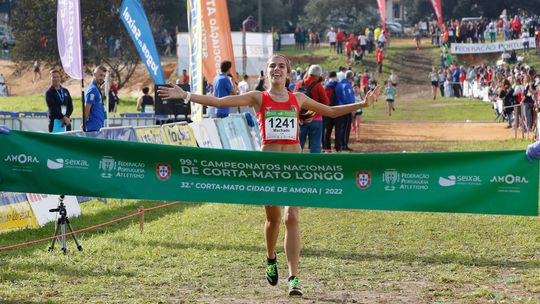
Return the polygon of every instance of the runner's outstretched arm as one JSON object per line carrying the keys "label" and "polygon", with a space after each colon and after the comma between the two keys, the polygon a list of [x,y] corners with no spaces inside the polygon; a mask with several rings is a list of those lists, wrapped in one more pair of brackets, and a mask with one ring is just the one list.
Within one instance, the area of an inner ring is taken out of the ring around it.
{"label": "runner's outstretched arm", "polygon": [[319,114],[333,118],[345,115],[354,111],[360,108],[370,107],[377,99],[381,94],[381,87],[377,86],[375,89],[367,93],[363,101],[359,103],[355,103],[346,105],[334,106],[328,106],[318,102],[310,98],[302,93],[294,93],[299,102],[300,107],[303,108],[314,111]]}
{"label": "runner's outstretched arm", "polygon": [[189,101],[208,106],[219,107],[233,107],[252,106],[258,108],[261,98],[261,92],[255,91],[240,95],[231,95],[226,97],[220,98],[210,95],[206,95],[192,94],[183,90],[183,89],[176,85],[170,83],[171,87],[167,87],[163,86],[158,89],[158,94],[164,99],[189,99]]}

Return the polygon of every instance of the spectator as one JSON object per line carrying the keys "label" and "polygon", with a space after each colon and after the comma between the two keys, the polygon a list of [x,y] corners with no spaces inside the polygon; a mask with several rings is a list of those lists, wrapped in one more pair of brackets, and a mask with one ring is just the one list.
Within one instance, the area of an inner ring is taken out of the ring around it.
{"label": "spectator", "polygon": [[[233,77],[229,74],[231,73],[232,65],[231,61],[222,61],[220,68],[221,73],[217,75],[214,79],[213,83],[214,91],[214,95],[219,98],[231,95],[237,95],[237,89],[232,80],[228,77]],[[230,108],[217,108],[216,113],[217,118],[223,118],[228,116],[230,112]]]}
{"label": "spectator", "polygon": [[238,85],[238,90],[240,95],[249,92],[249,84],[248,82],[249,76],[244,74],[243,79]]}
{"label": "spectator", "polygon": [[[336,152],[345,151],[353,151],[348,146],[348,142],[350,134],[351,128],[352,116],[350,112],[341,116],[335,118],[335,146]],[[354,81],[354,73],[350,70],[345,73],[345,79],[341,80],[336,87],[335,92],[337,99],[337,105],[344,105],[353,104],[355,101],[354,91],[352,85]]]}
{"label": "spectator", "polygon": [[51,87],[45,92],[45,98],[48,110],[49,122],[48,128],[50,133],[69,131],[72,129],[70,117],[73,111],[73,104],[71,96],[68,90],[61,86],[61,76],[60,72],[56,70],[50,71]]}
{"label": "spectator", "polygon": [[327,36],[330,46],[330,51],[335,51],[336,49],[336,32],[335,32],[333,27],[331,27],[329,31],[326,36]]}
{"label": "spectator", "polygon": [[3,39],[2,44],[3,54],[3,58],[4,60],[8,60],[9,56],[9,46],[7,40],[8,39]]}
{"label": "spectator", "polygon": [[345,41],[345,34],[343,30],[339,28],[338,27],[338,32],[336,35],[337,53],[339,54],[343,54],[343,44]]}
{"label": "spectator", "polygon": [[145,113],[149,112],[150,113],[154,112],[152,108],[152,111],[149,109],[154,107],[154,99],[153,97],[149,95],[149,87],[145,87],[142,89],[143,95],[138,98],[136,110],[142,112],[140,113]]}
{"label": "spectator", "polygon": [[254,32],[256,28],[257,25],[255,20],[254,20],[253,16],[248,16],[242,23],[242,30],[245,32]]}
{"label": "spectator", "polygon": [[[295,89],[295,91],[299,91],[301,89],[307,90],[306,95],[318,102],[329,106],[329,100],[321,83],[321,76],[322,70],[319,65],[311,65],[306,76],[303,80],[297,82]],[[322,115],[314,115],[310,120],[304,120],[300,126],[300,133],[299,135],[300,145],[303,151],[303,149],[307,138],[309,138],[309,147],[310,153],[321,153],[321,146],[323,126]]]}
{"label": "spectator", "polygon": [[[335,123],[335,119],[327,116],[323,116],[323,131],[322,144],[324,152],[331,152],[331,136]],[[329,105],[333,106],[337,105],[337,98],[335,92],[338,83],[337,76],[336,72],[333,71],[328,74],[328,81],[325,86],[325,91],[327,96],[329,100]]]}
{"label": "spectator", "polygon": [[101,91],[100,87],[104,84],[105,73],[107,72],[107,69],[103,66],[100,65],[95,68],[92,73],[93,77],[87,88],[85,92],[84,98],[85,104],[84,119],[86,124],[86,132],[98,131],[104,127],[105,113]]}
{"label": "spectator", "polygon": [[116,85],[117,84],[111,83],[111,86],[109,90],[109,107],[108,112],[111,113],[116,113],[117,107],[120,101],[118,94],[118,89]]}

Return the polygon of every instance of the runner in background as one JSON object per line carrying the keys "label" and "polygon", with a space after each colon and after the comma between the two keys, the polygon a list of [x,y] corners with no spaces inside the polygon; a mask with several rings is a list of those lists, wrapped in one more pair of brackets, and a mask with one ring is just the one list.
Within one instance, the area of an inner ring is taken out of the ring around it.
{"label": "runner in background", "polygon": [[386,90],[386,98],[388,109],[388,116],[391,116],[391,112],[396,110],[394,105],[396,93],[395,95],[395,89],[390,81],[388,81],[388,84]]}
{"label": "runner in background", "polygon": [[[381,89],[377,87],[374,91],[366,95],[363,102],[342,106],[331,107],[320,103],[308,97],[302,93],[292,93],[287,90],[291,69],[289,60],[284,55],[273,55],[268,59],[265,74],[270,85],[267,91],[252,91],[242,95],[233,95],[221,98],[208,95],[191,94],[172,84],[171,87],[160,87],[158,94],[165,99],[182,99],[204,105],[218,107],[230,107],[253,106],[256,112],[262,140],[262,151],[283,152],[301,152],[299,141],[299,114],[301,108],[314,111],[324,116],[337,117],[350,113],[360,108],[364,108],[373,104],[380,94]],[[303,292],[299,284],[298,273],[301,243],[300,242],[299,208],[287,206],[284,210],[285,235],[284,246],[287,258],[289,291],[289,296],[302,296]],[[277,206],[265,206],[266,220],[264,228],[267,261],[266,278],[270,285],[275,286],[278,282],[278,275],[276,247],[281,223],[281,208]]]}

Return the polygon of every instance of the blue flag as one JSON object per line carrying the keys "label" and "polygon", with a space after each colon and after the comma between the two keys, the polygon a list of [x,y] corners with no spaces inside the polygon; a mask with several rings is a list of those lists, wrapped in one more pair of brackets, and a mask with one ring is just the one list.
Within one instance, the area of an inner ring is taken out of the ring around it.
{"label": "blue flag", "polygon": [[149,24],[142,5],[139,0],[124,0],[121,7],[120,16],[132,39],[143,61],[146,65],[149,72],[155,84],[165,84],[165,79],[158,54]]}

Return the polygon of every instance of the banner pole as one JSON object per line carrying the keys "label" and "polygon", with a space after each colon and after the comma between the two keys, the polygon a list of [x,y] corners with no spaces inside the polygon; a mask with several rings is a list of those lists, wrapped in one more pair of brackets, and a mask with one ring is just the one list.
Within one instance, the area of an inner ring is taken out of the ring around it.
{"label": "banner pole", "polygon": [[[79,25],[80,31],[80,47],[81,69],[81,94],[82,116],[82,131],[86,133],[86,124],[85,113],[84,86],[85,88],[84,81],[84,77],[85,73],[84,69],[83,46],[82,40],[83,41],[82,19],[83,18],[79,17],[80,26]],[[79,5],[79,16],[80,16],[81,11],[80,4]]]}

